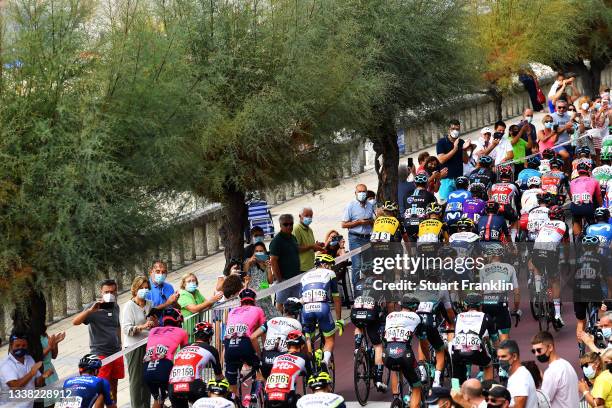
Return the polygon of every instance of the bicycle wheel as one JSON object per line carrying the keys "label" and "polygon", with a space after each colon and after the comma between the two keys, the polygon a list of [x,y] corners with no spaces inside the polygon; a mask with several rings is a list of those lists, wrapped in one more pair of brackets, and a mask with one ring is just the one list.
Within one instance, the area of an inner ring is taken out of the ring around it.
{"label": "bicycle wheel", "polygon": [[335,389],[336,380],[335,373],[335,364],[334,355],[332,352],[330,359],[329,365],[328,368],[328,372],[332,378],[333,384],[332,382],[331,392],[333,393]]}
{"label": "bicycle wheel", "polygon": [[354,388],[356,397],[360,405],[364,406],[367,404],[369,396],[371,383],[370,372],[371,369],[368,356],[364,349],[360,348],[354,356]]}
{"label": "bicycle wheel", "polygon": [[395,396],[390,406],[392,408],[404,408],[404,406],[403,401],[401,396]]}
{"label": "bicycle wheel", "polygon": [[256,399],[252,400],[251,399],[250,408],[264,408],[264,388],[263,383],[261,387],[256,393],[255,395]]}

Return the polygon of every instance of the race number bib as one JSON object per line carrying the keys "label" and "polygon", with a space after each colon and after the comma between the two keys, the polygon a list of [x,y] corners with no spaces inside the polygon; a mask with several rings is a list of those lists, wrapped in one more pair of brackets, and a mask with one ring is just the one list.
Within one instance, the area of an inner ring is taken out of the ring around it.
{"label": "race number bib", "polygon": [[248,331],[248,326],[245,324],[232,324],[227,326],[226,333],[226,338],[229,337],[241,337],[245,336]]}
{"label": "race number bib", "polygon": [[455,337],[453,342],[455,346],[463,351],[477,351],[481,349],[481,340],[477,334],[471,333],[458,333]]}
{"label": "race number bib", "polygon": [[387,232],[373,232],[371,235],[370,241],[373,242],[389,242],[391,239],[391,234]]}
{"label": "race number bib", "polygon": [[83,398],[79,396],[70,396],[72,397],[67,397],[62,399],[60,403],[56,406],[60,408],[81,408]]}
{"label": "race number bib", "polygon": [[290,378],[289,375],[281,373],[273,373],[268,377],[267,382],[266,384],[268,388],[282,388],[288,388],[289,386],[289,382]]}
{"label": "race number bib", "polygon": [[304,303],[319,302],[326,302],[327,300],[327,291],[323,289],[312,289],[305,291],[302,295],[302,300]]}
{"label": "race number bib", "polygon": [[588,193],[580,193],[578,194],[572,194],[572,201],[573,203],[578,205],[583,204],[589,204],[592,202],[592,198],[590,194]]}
{"label": "race number bib", "polygon": [[417,312],[430,313],[432,313],[435,303],[433,302],[420,302],[418,307]]}
{"label": "race number bib", "polygon": [[304,312],[309,313],[317,313],[322,311],[322,303],[306,303],[304,306]]}
{"label": "race number bib", "polygon": [[192,381],[195,377],[194,370],[192,366],[181,366],[173,366],[170,376],[173,380]]}
{"label": "race number bib", "polygon": [[386,330],[385,333],[385,339],[388,341],[408,341],[413,332],[405,328],[399,327],[394,327]]}
{"label": "race number bib", "polygon": [[275,338],[266,338],[266,339],[264,343],[264,349],[268,351],[276,350],[281,351],[287,350],[286,349],[286,339],[280,338],[281,337],[277,337]]}
{"label": "race number bib", "polygon": [[373,298],[372,297],[360,296],[355,299],[354,304],[354,308],[359,309],[366,309],[371,310],[375,308],[375,302]]}

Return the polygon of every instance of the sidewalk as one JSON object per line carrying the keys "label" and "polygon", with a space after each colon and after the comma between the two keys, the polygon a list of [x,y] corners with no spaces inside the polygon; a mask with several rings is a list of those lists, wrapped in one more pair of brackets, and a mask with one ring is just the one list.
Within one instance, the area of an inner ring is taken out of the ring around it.
{"label": "sidewalk", "polygon": [[[354,198],[354,189],[356,184],[363,183],[370,189],[375,191],[377,186],[377,178],[374,170],[370,170],[357,176],[345,179],[336,187],[322,190],[286,202],[271,209],[278,232],[278,215],[288,212],[296,217],[304,206],[312,207],[314,215],[311,226],[317,240],[322,241],[329,229],[336,229],[341,234],[346,236],[346,230],[341,230],[340,223],[344,208],[348,202]],[[76,373],[78,362],[83,355],[89,352],[87,325],[73,326],[71,316],[52,325],[48,329],[49,335],[66,330],[66,339],[59,345],[59,358],[53,362],[60,378]],[[212,295],[217,277],[222,274],[225,261],[222,251],[169,274],[167,281],[177,289],[181,276],[187,273],[196,273],[200,283],[199,287],[204,296]],[[118,401],[118,407],[129,407],[129,384],[127,378],[119,382]],[[122,306],[132,297],[128,292],[119,297],[118,302]],[[474,141],[478,139],[480,132],[472,132],[461,137]],[[543,113],[535,113],[534,118],[534,123],[540,129]],[[515,118],[506,122],[508,126],[518,122],[521,118]],[[0,354],[6,355],[8,349],[6,345],[0,349]],[[425,150],[435,155],[435,145]],[[410,155],[416,164],[418,152]],[[406,164],[406,157],[402,157],[399,163]],[[347,401],[353,400],[351,396],[345,395]]]}

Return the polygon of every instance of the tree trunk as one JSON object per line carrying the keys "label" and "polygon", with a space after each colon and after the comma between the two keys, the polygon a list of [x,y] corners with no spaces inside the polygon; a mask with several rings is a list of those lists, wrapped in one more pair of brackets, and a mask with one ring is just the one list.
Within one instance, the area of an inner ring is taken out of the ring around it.
{"label": "tree trunk", "polygon": [[[387,118],[376,130],[376,135],[371,138],[376,155],[374,166],[378,177],[377,200],[382,203],[387,200],[397,202],[398,173],[399,159],[399,148],[397,142],[397,135],[393,119]],[[378,158],[382,158],[380,163]]]}
{"label": "tree trunk", "polygon": [[494,103],[495,109],[495,121],[503,121],[502,105],[503,101],[503,96],[497,87],[490,87],[487,92],[487,93],[492,99]]}
{"label": "tree trunk", "polygon": [[247,218],[247,207],[245,201],[245,193],[237,190],[234,185],[227,185],[224,190],[223,210],[223,224],[220,231],[221,241],[224,247],[224,251],[226,262],[233,258],[238,259],[243,259],[244,249],[244,235]]}
{"label": "tree trunk", "polygon": [[33,287],[29,287],[26,293],[24,293],[23,301],[17,304],[12,317],[14,330],[16,332],[27,334],[30,354],[35,361],[42,361],[42,346],[40,340],[40,336],[46,332],[46,301],[43,293]]}
{"label": "tree trunk", "polygon": [[587,67],[582,60],[562,65],[562,70],[566,72],[572,72],[579,76],[584,92],[582,94],[592,98],[599,94],[599,90],[601,83],[601,74],[609,61],[605,61],[595,59],[590,62],[590,68]]}

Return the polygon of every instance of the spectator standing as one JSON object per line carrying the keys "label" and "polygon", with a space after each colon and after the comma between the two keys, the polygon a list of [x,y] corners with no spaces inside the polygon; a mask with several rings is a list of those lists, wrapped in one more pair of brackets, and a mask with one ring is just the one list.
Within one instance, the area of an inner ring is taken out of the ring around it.
{"label": "spectator standing", "polygon": [[502,385],[495,384],[486,392],[488,405],[486,407],[495,408],[508,408],[513,406],[511,403],[512,399],[509,389],[508,389]]}
{"label": "spectator standing", "polygon": [[589,391],[589,387],[586,381],[582,379],[579,384],[579,389],[587,402],[592,407],[599,407],[612,408],[612,373],[604,367],[602,358],[596,352],[588,352],[580,360],[584,376],[593,384],[592,390]]}
{"label": "spectator standing", "polygon": [[[600,318],[597,326],[601,329],[604,339],[607,340],[607,350],[611,350],[612,348],[612,311],[606,311]],[[596,352],[601,354],[606,351],[606,349],[599,349],[595,343],[594,336],[586,332],[577,333],[579,340],[583,341],[586,346],[590,349],[590,351]]]}
{"label": "spectator standing", "polygon": [[509,374],[507,388],[510,393],[512,398],[510,406],[516,408],[537,408],[537,400],[535,383],[529,371],[521,364],[520,357],[520,353],[518,345],[515,340],[505,340],[499,346],[497,352],[499,360],[500,368]]}
{"label": "spectator standing", "polygon": [[463,140],[459,138],[460,132],[460,122],[456,119],[449,121],[449,127],[448,134],[439,139],[436,145],[436,151],[437,157],[441,165],[441,169],[446,169],[446,176],[442,178],[439,193],[439,199],[446,202],[449,193],[455,189],[454,180],[463,174],[463,164],[468,162],[468,156],[465,150],[472,142],[466,144]]}
{"label": "spectator standing", "polygon": [[193,333],[196,324],[199,320],[196,318],[189,318],[193,315],[209,309],[218,301],[222,298],[222,294],[218,292],[214,296],[207,300],[205,298],[198,289],[199,280],[194,273],[188,273],[182,276],[180,287],[181,288],[178,303],[181,308],[181,313],[184,318],[183,325],[183,329],[188,333],[190,342],[194,342]]}
{"label": "spectator standing", "polygon": [[418,174],[425,170],[424,169],[425,162],[429,156],[430,156],[428,152],[424,151],[419,154],[417,158],[418,166],[416,170],[416,174]]}
{"label": "spectator standing", "polygon": [[547,96],[548,102],[549,112],[551,113],[555,112],[555,105],[553,99],[557,93],[558,89],[562,86],[565,80],[565,76],[562,72],[558,72],[557,77],[550,89]]}
{"label": "spectator standing", "polygon": [[[33,390],[37,387],[41,387],[45,385],[45,380],[53,374],[53,371],[48,370],[41,374],[40,369],[43,365],[43,361],[35,362],[28,352],[28,343],[27,336],[22,333],[12,333],[9,339],[9,354],[0,361],[0,390],[4,392],[11,390]],[[35,402],[11,402],[9,405],[13,408],[32,408]]]}
{"label": "spectator standing", "polygon": [[[131,292],[132,298],[124,305],[121,317],[121,325],[124,336],[124,343],[126,347],[130,347],[139,341],[147,338],[151,328],[158,326],[158,322],[155,315],[151,316],[150,314],[153,309],[152,302],[146,299],[146,297],[150,291],[150,282],[146,276],[138,276],[134,278],[131,287]],[[132,408],[150,408],[151,395],[149,389],[145,386],[142,375],[143,369],[143,360],[147,346],[143,345],[126,354],[128,370],[130,391],[130,400]]]}
{"label": "spectator standing", "polygon": [[531,142],[531,146],[527,152],[528,155],[538,153],[539,149],[537,143],[537,130],[533,122],[533,117],[534,113],[532,109],[526,108],[523,112],[523,117],[522,121],[518,124],[521,134],[521,138],[527,142],[527,143]]}
{"label": "spectator standing", "polygon": [[[41,337],[41,344],[43,352],[43,371],[52,371],[51,375],[45,379],[45,385],[49,385],[53,384],[59,380],[59,378],[53,365],[52,360],[57,358],[58,352],[58,344],[65,339],[65,332],[58,333],[54,335],[48,336],[46,324],[45,327],[45,331]],[[54,405],[54,399],[50,399],[46,398],[44,402],[44,407],[49,407]]]}
{"label": "spectator standing", "polygon": [[[556,103],[556,111],[551,116],[553,120],[553,129],[558,135],[556,145],[571,141],[569,132],[573,130],[573,124],[572,117],[568,112],[569,103],[565,100],[558,100]],[[567,143],[566,145],[553,148],[561,157],[566,162],[570,156],[569,146]]]}
{"label": "spectator standing", "polygon": [[161,318],[161,313],[164,309],[173,305],[177,300],[179,296],[178,292],[175,293],[173,286],[165,281],[167,277],[167,265],[161,261],[155,261],[152,266],[149,273],[150,279],[150,291],[147,296],[147,300],[151,300],[153,308],[158,309],[157,317]]}
{"label": "spectator standing", "polygon": [[[270,259],[272,270],[275,280],[279,283],[283,281],[294,277],[300,275],[300,260],[298,243],[293,233],[294,219],[291,214],[282,214],[279,218],[280,230],[270,243]],[[300,284],[298,283],[290,287],[279,291],[276,296],[276,307],[282,313],[284,304],[289,297],[300,297]]]}
{"label": "spectator standing", "polygon": [[[117,285],[115,281],[110,278],[101,282],[100,289],[102,299],[96,301],[89,305],[73,319],[73,325],[87,324],[89,331],[89,342],[91,353],[97,355],[101,360],[121,350],[120,308],[116,301],[117,293]],[[118,380],[125,377],[123,356],[105,365],[99,370],[98,377],[106,379],[110,383],[112,397],[117,403],[117,390]]]}
{"label": "spectator standing", "polygon": [[259,226],[255,226],[251,228],[250,233],[251,239],[251,243],[245,247],[244,252],[244,259],[245,261],[253,256],[254,246],[259,243],[263,243],[265,237],[264,230]]}
{"label": "spectator standing", "polygon": [[487,408],[487,402],[483,394],[483,390],[482,383],[477,379],[472,378],[465,381],[461,386],[461,391],[452,391],[452,399],[457,405],[463,408]]}
{"label": "spectator standing", "polygon": [[539,152],[543,152],[547,149],[552,149],[555,144],[556,144],[558,137],[557,131],[554,128],[554,123],[553,119],[551,115],[545,115],[542,121],[544,127],[538,133],[538,148]]}
{"label": "spectator standing", "polygon": [[526,132],[529,128],[529,124],[525,121],[522,127],[515,125],[510,125],[508,139],[510,142],[512,147],[514,164],[514,172],[516,176],[525,168],[525,161],[524,159],[531,148],[531,138],[527,141],[522,137],[524,132]]}
{"label": "spectator standing", "polygon": [[398,194],[397,201],[399,204],[399,214],[403,216],[405,209],[405,204],[403,200],[404,197],[409,194],[413,193],[416,187],[413,182],[408,182],[408,178],[410,171],[407,166],[401,164],[398,168]]}
{"label": "spectator standing", "polygon": [[[271,270],[269,258],[265,250],[265,245],[262,243],[255,244],[253,256],[246,261],[244,265],[244,270],[249,278],[248,287],[256,291],[268,288],[270,283],[274,281],[273,275]],[[258,306],[262,308],[267,318],[269,319],[277,316],[278,314],[271,301],[271,297],[263,297],[257,301]]]}
{"label": "spectator standing", "polygon": [[542,363],[548,363],[549,365],[543,376],[541,390],[547,397],[550,402],[552,408],[564,408],[577,407],[579,403],[579,396],[577,392],[578,386],[578,378],[574,369],[568,361],[559,357],[556,351],[553,336],[546,330],[535,335],[531,340],[532,350],[538,361]]}
{"label": "spectator standing", "polygon": [[315,252],[322,250],[323,246],[316,242],[312,229],[309,227],[313,219],[313,209],[306,207],[301,210],[299,217],[299,223],[293,226],[293,234],[297,241],[299,250],[300,266],[300,274],[314,268]]}
{"label": "spectator standing", "polygon": [[[370,237],[374,219],[374,206],[366,200],[367,196],[367,187],[363,184],[357,184],[355,191],[356,200],[351,201],[345,208],[341,226],[348,229],[349,250],[354,250],[370,242]],[[352,256],[352,279],[353,285],[356,285],[360,277],[361,259],[361,255]]]}
{"label": "spectator standing", "polygon": [[222,275],[218,276],[216,285],[215,289],[217,292],[222,291],[222,287],[225,280],[231,275],[237,275],[243,282],[244,287],[246,287],[246,282],[244,282],[244,278],[245,274],[243,271],[243,263],[241,260],[233,258],[227,264],[223,271]]}
{"label": "spectator standing", "polygon": [[[442,178],[446,177],[448,170],[447,168],[441,168],[440,162],[436,156],[429,156],[426,160],[424,166],[424,170],[418,174],[425,174],[428,178],[427,189],[430,193],[434,194],[438,192],[440,188]],[[407,196],[403,196],[402,199],[403,199]],[[416,184],[415,187],[416,190]]]}
{"label": "spectator standing", "polygon": [[343,237],[335,230],[330,230],[326,235],[323,252],[332,256],[335,258],[344,255],[346,252],[345,245],[345,241]]}
{"label": "spectator standing", "polygon": [[547,396],[541,391],[542,381],[542,372],[534,360],[530,360],[522,362],[522,364],[530,373],[534,381],[536,389],[537,395],[537,408],[551,408],[551,406]]}
{"label": "spectator standing", "polygon": [[[493,136],[492,129],[486,127],[480,130],[481,136],[475,144],[476,146],[473,156],[472,156],[476,164],[481,156],[490,156],[493,160],[495,165],[502,163],[506,159],[508,150],[513,150],[508,140],[503,137],[503,132],[498,132],[494,138]],[[498,124],[497,128],[501,129],[501,125]]]}

